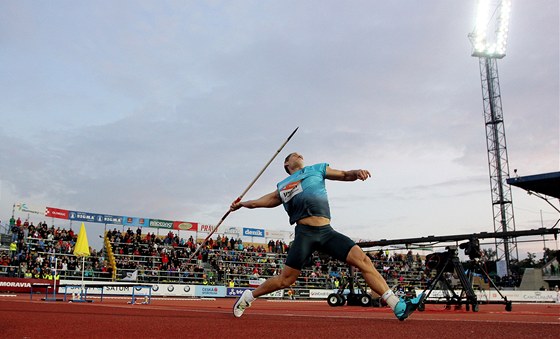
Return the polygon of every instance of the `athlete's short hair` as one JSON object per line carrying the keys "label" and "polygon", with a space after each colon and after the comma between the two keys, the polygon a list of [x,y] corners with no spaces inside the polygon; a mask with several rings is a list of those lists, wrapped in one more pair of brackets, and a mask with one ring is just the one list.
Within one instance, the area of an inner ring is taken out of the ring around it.
{"label": "athlete's short hair", "polygon": [[288,174],[290,175],[291,174],[287,165],[286,164],[286,163],[293,154],[296,154],[294,153],[290,153],[285,159],[284,164],[284,168],[287,173]]}

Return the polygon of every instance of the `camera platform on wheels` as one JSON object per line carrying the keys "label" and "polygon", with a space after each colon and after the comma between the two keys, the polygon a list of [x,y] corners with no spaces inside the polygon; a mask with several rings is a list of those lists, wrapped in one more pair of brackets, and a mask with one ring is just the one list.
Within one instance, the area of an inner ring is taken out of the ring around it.
{"label": "camera platform on wheels", "polygon": [[[423,292],[424,296],[418,308],[419,311],[424,311],[424,304],[436,304],[445,303],[448,309],[452,305],[456,305],[459,309],[464,304],[468,312],[472,306],[472,312],[478,312],[480,303],[473,288],[473,278],[475,269],[478,269],[500,296],[504,300],[500,301],[489,301],[486,303],[492,303],[505,304],[505,311],[512,311],[512,304],[499,290],[486,271],[480,264],[481,253],[478,240],[473,238],[469,242],[460,244],[460,248],[465,250],[465,254],[469,256],[473,267],[466,272],[457,255],[458,250],[456,246],[446,246],[447,252],[439,252],[430,254],[426,258],[426,268],[437,271],[435,277]],[[458,295],[447,276],[454,275],[460,280],[461,290]],[[439,282],[442,291],[442,295],[438,295],[438,298],[429,298]]]}
{"label": "camera platform on wheels", "polygon": [[[331,307],[342,306],[346,304],[349,306],[358,306],[367,307],[374,306],[375,302],[359,282],[354,273],[352,267],[350,267],[350,273],[348,277],[342,280],[336,292],[328,295],[327,302]],[[346,295],[345,290],[350,290]]]}

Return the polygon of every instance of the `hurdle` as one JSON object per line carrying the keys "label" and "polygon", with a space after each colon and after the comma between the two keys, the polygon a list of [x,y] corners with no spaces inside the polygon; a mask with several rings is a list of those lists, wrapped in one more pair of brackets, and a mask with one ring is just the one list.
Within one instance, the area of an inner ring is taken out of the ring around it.
{"label": "hurdle", "polygon": [[[147,300],[143,303],[149,304],[151,303],[152,291],[152,285],[148,284],[116,284],[109,283],[105,284],[87,284],[83,285],[79,284],[69,284],[59,285],[59,288],[63,288],[64,301],[75,302],[93,302],[93,300],[88,298],[88,292],[91,290],[100,290],[100,302],[103,302],[106,288],[131,288],[131,300],[127,303],[131,304],[135,304],[138,297],[143,297]],[[78,299],[73,298],[68,301],[68,295],[73,294],[72,291],[80,288],[80,298]],[[143,293],[137,293],[139,292],[147,289],[147,291]]]}

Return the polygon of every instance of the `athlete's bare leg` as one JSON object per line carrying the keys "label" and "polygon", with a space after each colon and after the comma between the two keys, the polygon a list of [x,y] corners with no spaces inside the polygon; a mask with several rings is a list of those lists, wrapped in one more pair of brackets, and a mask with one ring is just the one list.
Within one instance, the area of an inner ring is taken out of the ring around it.
{"label": "athlete's bare leg", "polygon": [[254,297],[256,298],[261,296],[291,286],[295,282],[301,271],[292,268],[288,266],[284,265],[280,275],[274,276],[268,279],[259,286],[252,292]]}
{"label": "athlete's bare leg", "polygon": [[388,290],[390,290],[385,280],[381,275],[376,269],[370,259],[363,251],[358,245],[354,245],[350,251],[346,259],[347,263],[357,268],[361,271],[363,277],[366,282],[371,289],[380,296]]}

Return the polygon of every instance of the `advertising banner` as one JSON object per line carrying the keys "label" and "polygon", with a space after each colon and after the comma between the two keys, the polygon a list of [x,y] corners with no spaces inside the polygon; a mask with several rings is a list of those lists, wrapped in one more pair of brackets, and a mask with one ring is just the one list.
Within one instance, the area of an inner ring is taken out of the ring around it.
{"label": "advertising banner", "polygon": [[152,296],[165,296],[186,297],[195,297],[195,285],[173,284],[154,284],[152,287]]}
{"label": "advertising banner", "polygon": [[[148,283],[144,284],[140,283],[136,286],[133,287],[124,283],[121,287],[118,282],[107,286],[102,286],[103,290],[99,287],[89,287],[87,293],[93,295],[99,295],[103,292],[104,295],[108,295],[131,296],[134,288],[136,295],[140,292],[144,294],[148,293],[147,286],[151,285],[152,287],[151,296],[180,297],[195,297],[195,285],[173,284],[162,284],[158,283],[154,284]],[[60,283],[66,286],[59,288],[59,293],[65,293],[70,294],[75,293],[79,293],[81,289],[81,285],[79,281],[71,280],[64,280]],[[86,281],[85,285],[90,285],[90,283]],[[91,284],[99,283],[101,282],[91,282]]]}
{"label": "advertising banner", "polygon": [[265,235],[264,229],[247,228],[243,228],[243,236],[262,237],[266,236]]}
{"label": "advertising banner", "polygon": [[173,221],[164,220],[156,219],[150,219],[148,224],[150,228],[155,228],[172,229],[173,227]]}
{"label": "advertising banner", "polygon": [[174,221],[176,222],[173,222],[172,228],[176,230],[195,231],[195,232],[198,231],[198,223],[190,222],[178,221]]}
{"label": "advertising banner", "polygon": [[86,212],[76,211],[69,211],[69,215],[68,219],[73,220],[86,222],[90,222],[103,223],[103,215]]}
{"label": "advertising banner", "polygon": [[266,279],[264,278],[259,278],[257,279],[249,279],[249,281],[248,282],[250,287],[257,287],[266,281]]}
{"label": "advertising banner", "polygon": [[[227,292],[226,296],[229,297],[239,297],[244,291],[248,289],[249,288],[237,288],[233,287],[235,288],[227,288]],[[249,290],[251,290],[250,288]]]}
{"label": "advertising banner", "polygon": [[[223,286],[196,285],[172,284],[158,284],[147,284],[152,286],[152,296],[199,297],[238,297],[247,289],[252,290],[249,288],[227,288]],[[507,290],[501,292],[509,301],[520,302],[556,302],[556,291],[511,291]],[[0,291],[25,292],[29,292],[31,287],[31,283],[52,283],[52,280],[25,279],[13,278],[0,278]],[[118,283],[103,287],[104,295],[131,295],[133,287],[138,292],[145,288],[146,285],[132,287],[128,285],[119,286]],[[329,294],[336,290],[306,289],[296,289],[296,296],[303,298],[326,299]],[[503,300],[499,294],[495,291],[476,291],[477,299],[484,302],[491,301],[499,301]],[[71,280],[62,280],[61,285],[68,285],[66,293],[79,292],[81,288],[79,281]],[[428,300],[436,300],[441,298],[445,298],[446,293],[441,290],[433,290]],[[282,298],[284,294],[284,290],[281,290],[268,294],[262,297]],[[88,294],[101,294],[101,288],[92,288],[88,290]],[[99,284],[100,282],[91,281],[85,284]],[[64,288],[59,288],[60,293],[64,293]],[[424,291],[420,290],[416,290],[417,295]],[[455,291],[459,294],[462,291]]]}
{"label": "advertising banner", "polygon": [[123,225],[126,226],[131,226],[148,227],[149,225],[149,219],[144,218],[132,217],[124,216],[123,219]]}
{"label": "advertising banner", "polygon": [[338,290],[334,289],[310,289],[309,292],[309,297],[312,299],[327,299],[327,297],[331,294],[336,292]]}
{"label": "advertising banner", "polygon": [[[508,301],[519,302],[554,302],[556,297],[556,291],[543,291],[501,290],[500,292]],[[485,302],[492,301],[504,301],[497,291],[493,290],[476,290],[475,293],[477,297],[477,300]],[[442,290],[433,290],[430,294],[428,300],[446,299],[450,291]],[[455,292],[460,296],[461,290],[455,290]],[[416,290],[417,295],[423,291],[421,290]]]}
{"label": "advertising banner", "polygon": [[[78,294],[82,291],[82,286],[75,281],[71,282],[76,285],[69,284],[71,285],[58,286],[58,293],[66,293],[66,295]],[[126,289],[126,294],[124,290],[120,293],[108,292],[102,287],[87,287],[87,295],[99,295],[103,294],[118,295],[131,295],[131,290]]]}
{"label": "advertising banner", "polygon": [[[16,278],[0,278],[0,291],[17,292],[25,292],[29,293],[31,290],[31,284],[49,284],[52,288],[53,280],[40,279]],[[34,287],[34,291],[44,292],[45,288]]]}
{"label": "advertising banner", "polygon": [[17,207],[18,211],[26,213],[30,213],[42,215],[43,208],[38,208],[30,207],[25,203],[19,203],[14,206]]}
{"label": "advertising banner", "polygon": [[263,297],[276,298],[283,298],[284,294],[284,290],[282,289],[265,295],[263,295]]}
{"label": "advertising banner", "polygon": [[45,212],[45,216],[48,217],[62,219],[69,219],[69,211],[67,210],[56,208],[50,207],[46,207]]}
{"label": "advertising banner", "polygon": [[211,225],[203,224],[204,225],[199,225],[199,227],[198,231],[201,232],[210,233],[215,229],[215,225]]}
{"label": "advertising banner", "polygon": [[238,228],[234,227],[229,227],[224,230],[223,233],[229,235],[233,235],[237,237],[240,235],[240,232]]}
{"label": "advertising banner", "polygon": [[[246,290],[253,290],[249,288],[227,288],[227,297],[233,297],[237,298],[238,297]],[[280,290],[273,292],[262,296],[262,297],[269,298],[282,298],[284,295],[284,290]]]}
{"label": "advertising banner", "polygon": [[[552,302],[556,301],[557,295],[557,291],[525,291],[517,290],[513,291],[509,290],[501,290],[502,295],[506,297],[508,301],[519,302]],[[487,291],[482,291],[483,295],[478,297],[480,301],[481,300],[491,300],[489,301],[503,300],[496,290],[489,290]],[[478,296],[481,293],[477,293]]]}
{"label": "advertising banner", "polygon": [[309,298],[310,296],[310,290],[306,289],[297,289],[296,292],[296,296],[303,298]]}
{"label": "advertising banner", "polygon": [[104,215],[103,216],[103,223],[108,224],[122,225],[123,221],[123,217],[122,216]]}
{"label": "advertising banner", "polygon": [[265,231],[265,237],[268,239],[282,240],[283,239],[289,235],[289,232],[275,231],[267,231],[269,230]]}
{"label": "advertising banner", "polygon": [[224,297],[226,296],[227,288],[224,286],[218,286],[200,285],[196,285],[195,288],[195,295],[201,297]]}

